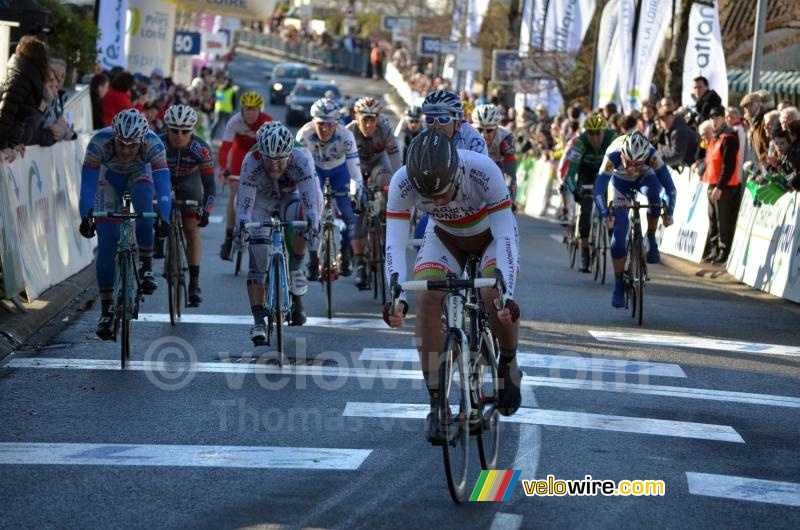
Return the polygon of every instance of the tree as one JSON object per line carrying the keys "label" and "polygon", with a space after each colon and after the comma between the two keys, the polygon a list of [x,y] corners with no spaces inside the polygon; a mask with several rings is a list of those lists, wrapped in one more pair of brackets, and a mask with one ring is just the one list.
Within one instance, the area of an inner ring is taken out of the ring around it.
{"label": "tree", "polygon": [[67,74],[65,78],[69,84],[74,71],[82,73],[91,73],[95,70],[97,52],[96,43],[99,36],[99,30],[92,20],[82,19],[74,14],[68,7],[55,0],[38,0],[39,3],[51,11],[53,15],[53,37],[48,39],[48,45],[51,57],[63,59],[67,64]]}

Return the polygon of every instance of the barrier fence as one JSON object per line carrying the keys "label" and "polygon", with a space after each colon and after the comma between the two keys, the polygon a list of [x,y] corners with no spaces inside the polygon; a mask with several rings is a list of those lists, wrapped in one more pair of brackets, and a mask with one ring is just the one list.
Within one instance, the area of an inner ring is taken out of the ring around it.
{"label": "barrier fence", "polygon": [[28,146],[24,157],[19,157],[12,163],[0,163],[0,254],[3,270],[3,288],[6,298],[21,295],[28,301],[33,301],[46,289],[68,278],[92,263],[96,240],[85,240],[78,232],[80,221],[78,206],[81,168],[84,153],[91,134],[80,134],[77,140],[59,142],[50,147]]}

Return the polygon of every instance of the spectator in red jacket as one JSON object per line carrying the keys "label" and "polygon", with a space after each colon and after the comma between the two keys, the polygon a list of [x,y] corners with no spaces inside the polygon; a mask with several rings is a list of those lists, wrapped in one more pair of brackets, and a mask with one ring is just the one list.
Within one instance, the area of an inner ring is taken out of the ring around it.
{"label": "spectator in red jacket", "polygon": [[123,110],[135,107],[131,100],[131,91],[135,84],[135,78],[130,72],[121,72],[112,79],[108,92],[102,98],[101,102],[103,113],[103,123],[105,127],[110,126],[113,118],[117,113]]}

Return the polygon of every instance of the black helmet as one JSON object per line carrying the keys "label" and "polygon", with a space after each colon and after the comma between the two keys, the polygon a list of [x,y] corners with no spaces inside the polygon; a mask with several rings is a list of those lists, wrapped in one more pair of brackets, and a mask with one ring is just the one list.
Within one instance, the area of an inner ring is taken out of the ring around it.
{"label": "black helmet", "polygon": [[456,147],[446,135],[436,129],[431,128],[424,130],[414,138],[409,147],[407,155],[407,175],[413,186],[420,194],[427,197],[436,196],[444,193],[451,184],[457,173],[459,164],[459,159]]}

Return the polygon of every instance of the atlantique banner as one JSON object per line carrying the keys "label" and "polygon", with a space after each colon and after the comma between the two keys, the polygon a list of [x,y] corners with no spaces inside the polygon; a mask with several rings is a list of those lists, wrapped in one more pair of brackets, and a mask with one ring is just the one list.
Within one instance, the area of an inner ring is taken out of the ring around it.
{"label": "atlantique banner", "polygon": [[684,62],[683,75],[682,105],[694,107],[692,96],[693,79],[699,76],[705,76],[709,81],[709,86],[719,94],[723,106],[727,106],[728,98],[728,83],[724,52],[721,40],[721,34],[718,7],[718,1],[714,1],[714,7],[697,3],[692,5],[689,21],[689,31]]}

